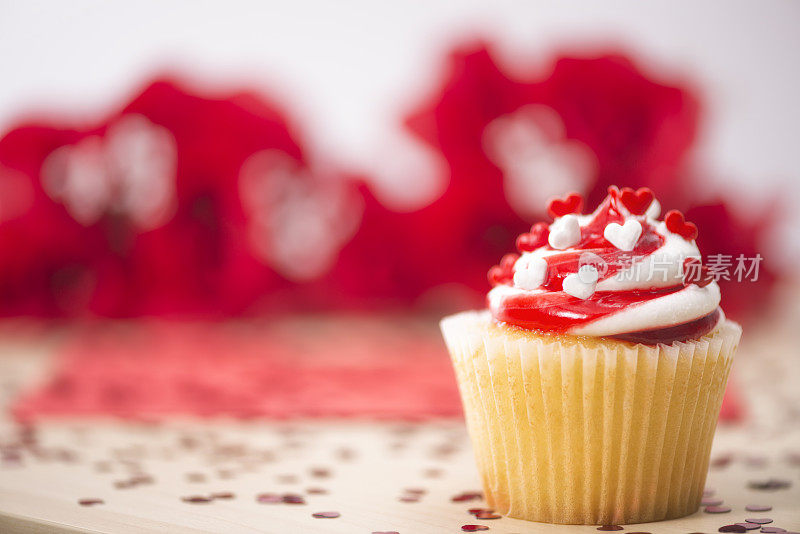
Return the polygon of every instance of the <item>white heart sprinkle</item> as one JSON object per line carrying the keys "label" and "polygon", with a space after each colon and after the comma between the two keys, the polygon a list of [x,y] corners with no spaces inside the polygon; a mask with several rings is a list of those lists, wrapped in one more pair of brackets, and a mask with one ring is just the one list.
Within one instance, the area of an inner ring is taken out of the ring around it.
{"label": "white heart sprinkle", "polygon": [[513,279],[515,286],[526,290],[532,290],[541,286],[545,281],[547,270],[547,262],[542,258],[537,258],[527,259],[523,256],[517,263]]}
{"label": "white heart sprinkle", "polygon": [[632,251],[641,236],[642,231],[642,227],[640,222],[634,219],[629,219],[622,225],[612,222],[607,225],[604,230],[604,238],[617,248],[624,251]]}
{"label": "white heart sprinkle", "polygon": [[549,245],[554,249],[563,250],[577,244],[580,240],[581,235],[579,222],[575,215],[565,215],[555,220],[550,226],[550,230],[548,238]]}
{"label": "white heart sprinkle", "polygon": [[567,275],[562,282],[562,287],[564,292],[572,296],[582,299],[586,299],[592,296],[595,291],[596,284],[598,279],[598,273],[594,266],[588,265],[584,265],[579,268],[578,272]]}
{"label": "white heart sprinkle", "polygon": [[661,205],[657,199],[653,199],[650,205],[647,209],[645,213],[646,218],[651,219],[656,219],[659,217],[661,210]]}

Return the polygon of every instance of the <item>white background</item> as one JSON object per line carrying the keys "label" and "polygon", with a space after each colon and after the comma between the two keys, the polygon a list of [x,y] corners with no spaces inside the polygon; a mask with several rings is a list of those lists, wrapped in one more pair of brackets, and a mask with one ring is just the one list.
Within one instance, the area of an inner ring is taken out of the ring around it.
{"label": "white background", "polygon": [[706,111],[696,158],[725,192],[733,188],[755,208],[777,195],[800,206],[798,158],[800,135],[800,2],[792,0],[738,1],[513,2],[381,1],[313,1],[259,2],[135,1],[115,2],[67,1],[35,2],[0,0],[0,132],[32,110],[56,110],[82,116],[87,111],[99,114],[125,101],[150,75],[166,70],[177,70],[222,87],[250,84],[285,104],[320,157],[378,174],[399,134],[399,117],[435,86],[447,48],[477,34],[498,42],[509,62],[542,63],[556,50],[575,50],[610,44],[632,53],[657,76],[687,76],[701,87]]}

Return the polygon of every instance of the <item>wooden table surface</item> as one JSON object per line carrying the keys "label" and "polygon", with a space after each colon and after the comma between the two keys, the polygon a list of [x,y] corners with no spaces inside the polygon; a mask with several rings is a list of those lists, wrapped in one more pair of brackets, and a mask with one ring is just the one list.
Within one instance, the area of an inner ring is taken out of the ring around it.
{"label": "wooden table surface", "polygon": [[[3,415],[0,419],[0,532],[191,533],[371,533],[375,532],[424,533],[460,532],[464,524],[488,525],[490,533],[548,533],[597,532],[597,526],[559,526],[508,519],[477,520],[466,510],[486,506],[481,500],[453,502],[455,495],[481,490],[464,426],[458,419],[414,423],[359,421],[227,421],[171,420],[161,424],[106,421],[52,421],[22,428]],[[733,376],[748,399],[749,413],[744,423],[718,429],[707,486],[732,511],[714,515],[700,511],[684,519],[624,527],[624,532],[676,533],[717,532],[721,526],[755,518],[772,518],[768,526],[800,531],[800,365],[796,350],[798,334],[790,322],[776,330],[777,325],[746,337]],[[4,343],[0,353],[0,409],[23,388],[46,376],[51,352],[47,345]],[[771,505],[771,511],[753,513],[744,509],[749,504]],[[339,518],[314,518],[312,513],[338,512]],[[103,501],[95,504],[80,504],[83,499]]]}

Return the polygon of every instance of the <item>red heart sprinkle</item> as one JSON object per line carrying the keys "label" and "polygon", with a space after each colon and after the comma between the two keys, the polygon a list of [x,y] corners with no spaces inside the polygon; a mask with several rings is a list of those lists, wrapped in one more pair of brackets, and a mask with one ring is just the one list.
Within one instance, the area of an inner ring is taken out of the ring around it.
{"label": "red heart sprinkle", "polygon": [[514,265],[519,258],[519,255],[514,253],[508,253],[501,258],[500,265],[503,269],[509,272],[512,270]]}
{"label": "red heart sprinkle", "polygon": [[554,198],[549,201],[547,209],[548,213],[554,218],[573,213],[580,213],[583,205],[583,198],[579,193],[571,192],[564,198]]}
{"label": "red heart sprinkle", "polygon": [[549,226],[545,223],[541,222],[533,225],[529,233],[524,233],[519,236],[516,241],[516,247],[521,252],[530,252],[547,244],[549,232]]}
{"label": "red heart sprinkle", "polygon": [[492,287],[499,285],[510,283],[513,279],[513,267],[519,256],[518,254],[510,253],[503,256],[499,265],[491,267],[488,273],[487,278]]}
{"label": "red heart sprinkle", "polygon": [[499,266],[493,266],[488,270],[487,278],[491,286],[495,287],[499,285],[502,285],[508,281],[508,280],[503,271]]}
{"label": "red heart sprinkle", "polygon": [[664,220],[669,231],[680,235],[687,240],[692,241],[697,237],[698,231],[696,225],[690,222],[686,222],[684,219],[684,215],[678,210],[670,210],[665,216]]}
{"label": "red heart sprinkle", "polygon": [[654,195],[651,189],[644,187],[635,191],[632,189],[627,187],[622,189],[621,197],[621,201],[631,214],[636,215],[643,215],[654,199]]}

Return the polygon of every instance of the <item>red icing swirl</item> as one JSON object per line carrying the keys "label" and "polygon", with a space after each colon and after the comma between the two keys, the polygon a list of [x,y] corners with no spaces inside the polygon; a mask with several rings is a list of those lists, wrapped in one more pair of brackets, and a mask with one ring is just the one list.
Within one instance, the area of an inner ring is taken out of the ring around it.
{"label": "red icing swirl", "polygon": [[[648,205],[642,201],[653,201],[652,193],[644,189],[638,191],[610,188],[608,196],[593,214],[581,220],[580,236],[576,243],[561,252],[546,244],[543,236],[547,231],[540,222],[533,226],[531,234],[525,234],[517,241],[521,252],[544,251],[539,256],[547,265],[546,274],[541,286],[534,291],[513,290],[499,298],[488,298],[488,305],[495,320],[523,328],[557,333],[572,332],[581,327],[645,303],[677,293],[685,289],[684,283],[680,282],[664,287],[636,287],[626,290],[596,291],[587,299],[578,298],[564,291],[565,277],[578,272],[580,266],[587,263],[585,254],[591,253],[601,260],[596,262],[599,283],[653,254],[665,244],[665,237],[656,227],[657,221],[644,215]],[[678,324],[671,324],[629,332],[615,332],[610,336],[640,343],[667,343],[700,337],[714,328],[721,316],[718,309]],[[641,225],[641,233],[630,253],[621,250],[606,239],[603,232],[610,223],[624,224],[633,218]],[[495,267],[491,279],[494,286],[513,286],[514,263],[508,256],[501,266]],[[541,245],[535,249],[527,245],[533,242]],[[565,201],[560,201],[559,208],[564,210]]]}

